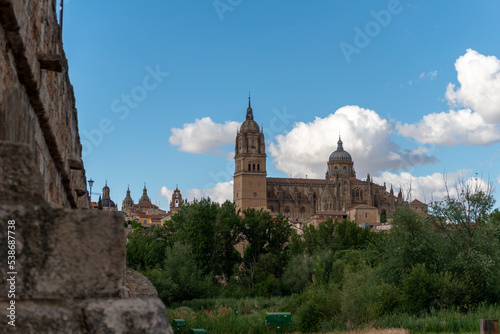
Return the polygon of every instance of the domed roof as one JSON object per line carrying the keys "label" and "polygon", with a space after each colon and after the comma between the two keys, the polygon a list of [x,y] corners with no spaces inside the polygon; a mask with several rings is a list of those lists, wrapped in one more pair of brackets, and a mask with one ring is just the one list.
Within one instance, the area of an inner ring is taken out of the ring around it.
{"label": "domed roof", "polygon": [[110,199],[104,198],[106,199],[102,199],[102,206],[105,207],[116,207],[115,202]]}
{"label": "domed roof", "polygon": [[339,137],[338,145],[337,150],[332,153],[329,158],[330,161],[341,162],[352,162],[352,158],[350,154],[346,151],[343,148],[343,143]]}
{"label": "domed roof", "polygon": [[258,124],[252,119],[248,120],[248,119],[241,125],[240,130],[240,132],[260,132],[260,129]]}

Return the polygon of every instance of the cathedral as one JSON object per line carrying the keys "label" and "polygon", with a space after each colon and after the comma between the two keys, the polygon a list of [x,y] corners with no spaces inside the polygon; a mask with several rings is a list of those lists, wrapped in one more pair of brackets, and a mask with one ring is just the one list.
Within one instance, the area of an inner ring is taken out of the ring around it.
{"label": "cathedral", "polygon": [[[290,218],[292,222],[317,225],[330,217],[340,220],[345,218],[354,221],[359,225],[380,223],[381,215],[387,217],[403,204],[403,196],[400,189],[396,196],[392,187],[388,191],[385,185],[379,185],[373,182],[369,174],[364,181],[357,178],[352,157],[344,148],[344,144],[339,136],[336,150],[332,152],[327,161],[325,179],[281,178],[267,177],[265,144],[263,131],[255,121],[249,97],[249,103],[246,114],[246,119],[237,133],[235,147],[235,168],[233,190],[233,199],[237,208],[243,210],[248,208],[265,209],[273,215],[281,213]],[[426,212],[427,205],[415,199],[410,205],[419,212]]]}

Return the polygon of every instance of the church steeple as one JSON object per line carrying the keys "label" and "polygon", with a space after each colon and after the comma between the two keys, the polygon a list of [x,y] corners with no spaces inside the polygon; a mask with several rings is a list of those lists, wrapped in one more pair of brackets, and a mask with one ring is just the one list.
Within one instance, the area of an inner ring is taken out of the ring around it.
{"label": "church steeple", "polygon": [[254,119],[253,112],[251,105],[251,98],[249,93],[248,107],[246,115],[246,119],[241,126],[236,138],[235,147],[235,168],[233,194],[233,199],[238,209],[257,208],[267,207],[266,188],[266,164],[265,141],[264,134],[257,123]]}
{"label": "church steeple", "polygon": [[143,194],[140,200],[138,201],[141,202],[150,202],[150,200],[147,194],[146,182],[144,185]]}
{"label": "church steeple", "polygon": [[124,211],[133,206],[134,204],[133,199],[131,198],[129,186],[128,186],[125,199],[123,200],[122,205],[122,211]]}
{"label": "church steeple", "polygon": [[249,99],[247,111],[246,118],[246,120],[252,120],[254,119],[253,115],[253,111],[251,107],[251,99],[250,94],[249,92],[249,96],[248,100]]}

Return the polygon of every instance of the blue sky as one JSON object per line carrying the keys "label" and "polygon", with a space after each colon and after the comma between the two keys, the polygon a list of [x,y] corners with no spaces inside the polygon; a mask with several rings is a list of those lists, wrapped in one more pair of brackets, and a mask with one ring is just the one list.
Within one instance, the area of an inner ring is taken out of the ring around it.
{"label": "blue sky", "polygon": [[266,136],[268,176],[323,178],[329,154],[336,149],[336,141],[341,133],[345,148],[353,157],[358,178],[365,179],[368,172],[380,183],[413,190],[411,196],[427,201],[442,196],[444,175],[452,188],[456,178],[482,177],[500,190],[500,26],[498,1],[396,1],[273,1],[225,0],[189,2],[177,0],[165,1],[88,1],[66,0],[64,11],[64,44],[76,96],[87,177],[95,180],[93,192],[98,193],[107,179],[112,199],[121,205],[128,184],[134,201],[138,200],[146,182],[150,197],[167,209],[170,192],[178,185],[186,198],[209,195],[217,201],[232,197],[232,155],[236,129],[244,119],[250,90],[255,120],[263,127]]}

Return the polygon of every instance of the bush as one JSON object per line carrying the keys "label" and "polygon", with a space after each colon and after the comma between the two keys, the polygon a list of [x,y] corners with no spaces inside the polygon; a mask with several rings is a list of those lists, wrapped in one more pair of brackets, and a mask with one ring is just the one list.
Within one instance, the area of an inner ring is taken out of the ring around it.
{"label": "bush", "polygon": [[445,308],[454,305],[463,305],[469,303],[471,298],[470,293],[472,286],[470,283],[461,281],[448,272],[440,273],[433,273],[428,270],[424,264],[419,264],[413,267],[411,271],[403,276],[402,286],[403,300],[403,306],[406,311],[412,313],[419,313],[429,311],[433,308]]}
{"label": "bush", "polygon": [[215,296],[219,294],[220,290],[217,284],[213,280],[213,274],[204,275],[201,270],[197,265],[189,245],[177,244],[172,248],[167,248],[167,256],[161,269],[149,271],[145,273],[155,286],[161,299],[168,305],[175,301],[188,300],[198,298],[206,298]]}
{"label": "bush", "polygon": [[324,322],[336,318],[340,313],[341,302],[340,293],[336,285],[331,284],[325,285],[313,284],[295,301],[298,308],[296,312],[298,319],[298,329],[302,332],[316,332],[320,330]]}

